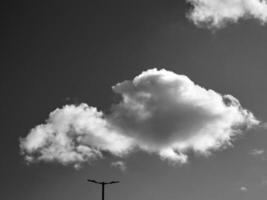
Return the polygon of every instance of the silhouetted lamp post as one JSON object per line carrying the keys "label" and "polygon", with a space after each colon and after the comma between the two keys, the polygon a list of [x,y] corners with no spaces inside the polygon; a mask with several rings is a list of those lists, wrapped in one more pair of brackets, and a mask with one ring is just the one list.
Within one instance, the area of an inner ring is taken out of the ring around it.
{"label": "silhouetted lamp post", "polygon": [[119,183],[119,181],[115,181],[105,182],[100,182],[95,180],[87,179],[88,182],[91,182],[96,184],[100,184],[102,187],[102,200],[104,200],[104,198],[105,194],[104,196],[105,190],[105,185]]}

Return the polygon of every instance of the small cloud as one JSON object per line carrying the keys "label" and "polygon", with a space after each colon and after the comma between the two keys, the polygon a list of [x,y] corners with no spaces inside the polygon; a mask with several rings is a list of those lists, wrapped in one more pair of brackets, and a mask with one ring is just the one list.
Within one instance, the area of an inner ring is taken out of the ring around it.
{"label": "small cloud", "polygon": [[256,149],[252,149],[249,153],[250,155],[255,156],[260,156],[264,154],[265,150],[263,149],[262,149],[254,148]]}
{"label": "small cloud", "polygon": [[267,0],[185,0],[192,5],[192,9],[190,11],[187,16],[195,25],[199,27],[203,27],[211,29],[216,29],[224,27],[229,23],[237,23],[241,19],[249,19],[247,18],[256,19],[264,25],[267,21]]}
{"label": "small cloud", "polygon": [[267,186],[267,180],[263,180],[262,183],[263,186]]}
{"label": "small cloud", "polygon": [[264,128],[262,129],[267,129],[267,123],[265,122],[261,122],[259,125],[259,127]]}
{"label": "small cloud", "polygon": [[240,191],[244,192],[248,191],[248,188],[244,186],[242,186],[241,188],[240,186]]}
{"label": "small cloud", "polygon": [[112,162],[111,165],[113,167],[118,168],[122,171],[126,171],[126,166],[125,162],[121,161],[115,161],[117,162]]}

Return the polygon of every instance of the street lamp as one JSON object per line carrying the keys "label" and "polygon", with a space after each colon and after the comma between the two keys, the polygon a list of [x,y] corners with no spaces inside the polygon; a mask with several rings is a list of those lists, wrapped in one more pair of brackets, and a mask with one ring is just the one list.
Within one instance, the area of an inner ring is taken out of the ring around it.
{"label": "street lamp", "polygon": [[102,186],[102,200],[104,200],[104,199],[105,194],[104,196],[105,189],[105,185],[113,184],[118,183],[119,183],[119,181],[115,181],[105,182],[100,182],[95,180],[87,179],[87,181],[92,183],[99,184]]}

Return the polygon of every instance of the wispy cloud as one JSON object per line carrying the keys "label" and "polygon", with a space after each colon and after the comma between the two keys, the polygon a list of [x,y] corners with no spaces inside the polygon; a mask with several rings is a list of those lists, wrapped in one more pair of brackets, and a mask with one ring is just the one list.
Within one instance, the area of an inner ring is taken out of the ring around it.
{"label": "wispy cloud", "polygon": [[245,130],[259,124],[259,122],[252,113],[242,107],[238,100],[230,95],[222,95],[212,90],[208,90],[194,83],[187,76],[164,70],[151,69],[142,73],[131,80],[121,82],[112,87],[113,91],[122,97],[121,101],[111,107],[111,114],[106,114],[85,104],[75,105],[67,105],[50,113],[48,120],[44,123],[33,128],[26,137],[20,139],[21,150],[28,162],[43,161],[51,162],[56,161],[61,163],[78,165],[84,162],[89,162],[95,159],[103,158],[102,152],[107,152],[117,157],[122,157],[132,152],[133,148],[156,154],[161,158],[175,163],[186,163],[188,158],[188,150],[199,154],[208,155],[213,151],[229,146],[233,137]]}
{"label": "wispy cloud", "polygon": [[126,171],[126,166],[125,162],[121,161],[114,161],[116,162],[112,162],[111,165],[113,167],[120,169],[122,171]]}
{"label": "wispy cloud", "polygon": [[267,180],[263,180],[261,183],[262,186],[265,187],[267,186]]}
{"label": "wispy cloud", "polygon": [[242,186],[241,188],[240,186],[240,191],[244,192],[248,191],[248,188],[244,186]]}
{"label": "wispy cloud", "polygon": [[216,28],[216,29],[224,27],[228,22],[233,23],[237,22],[241,19],[246,19],[251,18],[259,20],[264,25],[267,21],[267,4],[266,0],[187,0],[193,7],[191,11],[188,14],[188,18],[193,21],[193,23],[200,27],[203,27],[212,29]]}
{"label": "wispy cloud", "polygon": [[265,150],[264,149],[260,149],[256,148],[249,151],[249,153],[250,155],[255,156],[260,156],[264,154]]}

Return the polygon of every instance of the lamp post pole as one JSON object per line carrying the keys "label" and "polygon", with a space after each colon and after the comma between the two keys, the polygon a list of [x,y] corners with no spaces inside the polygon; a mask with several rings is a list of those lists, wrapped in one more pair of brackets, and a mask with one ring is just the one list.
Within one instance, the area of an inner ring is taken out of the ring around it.
{"label": "lamp post pole", "polygon": [[102,191],[102,200],[104,200],[105,196],[105,185],[119,183],[119,181],[115,181],[105,182],[100,182],[95,180],[89,179],[87,179],[87,181],[93,183],[101,185]]}

